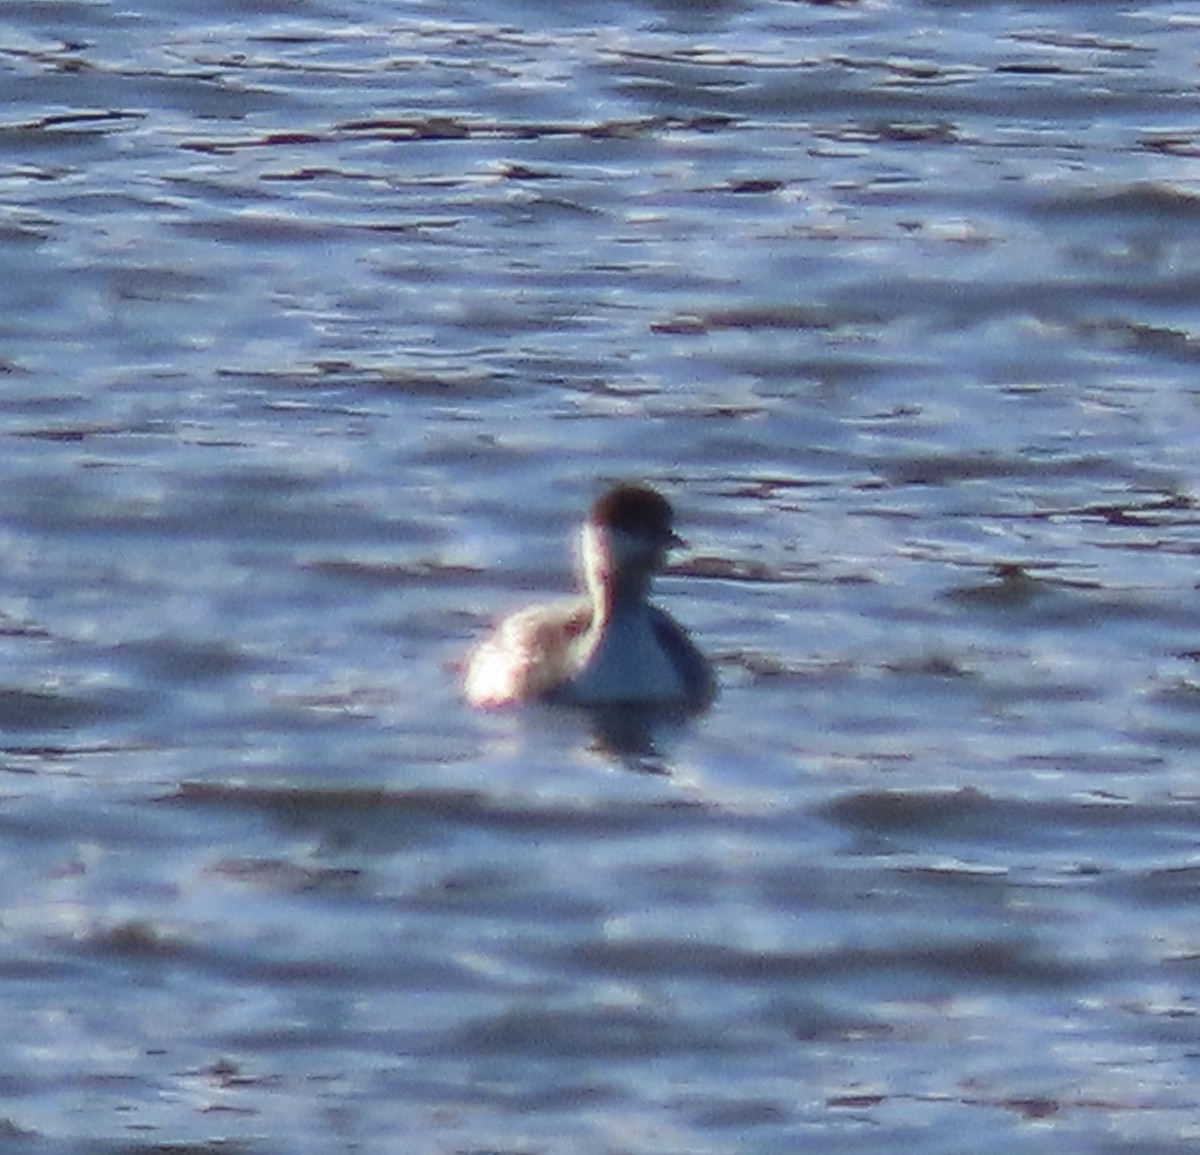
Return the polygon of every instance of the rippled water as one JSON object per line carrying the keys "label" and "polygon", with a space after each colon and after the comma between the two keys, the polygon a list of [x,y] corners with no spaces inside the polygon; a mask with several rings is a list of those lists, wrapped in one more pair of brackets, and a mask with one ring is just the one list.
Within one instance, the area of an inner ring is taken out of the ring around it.
{"label": "rippled water", "polygon": [[[371,0],[182,4],[11,0],[0,9],[0,584],[0,1132],[6,1150],[40,1152],[899,1152],[1191,1153],[1200,1135],[1200,672],[1197,391],[1200,212],[1195,17],[1172,4],[763,3],[451,6]],[[711,714],[637,757],[613,752],[573,713],[471,714],[458,699],[455,663],[491,616],[568,586],[570,528],[603,482],[646,478],[671,496],[690,544],[659,593],[719,664],[724,693]]]}

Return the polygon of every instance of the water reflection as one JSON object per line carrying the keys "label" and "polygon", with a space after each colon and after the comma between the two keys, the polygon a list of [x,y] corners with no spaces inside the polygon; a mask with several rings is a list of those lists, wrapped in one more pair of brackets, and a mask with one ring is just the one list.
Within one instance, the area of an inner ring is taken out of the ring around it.
{"label": "water reflection", "polygon": [[695,723],[694,712],[632,705],[617,705],[587,709],[576,708],[592,734],[594,750],[615,761],[618,765],[640,773],[667,775],[672,773],[671,752],[684,728]]}

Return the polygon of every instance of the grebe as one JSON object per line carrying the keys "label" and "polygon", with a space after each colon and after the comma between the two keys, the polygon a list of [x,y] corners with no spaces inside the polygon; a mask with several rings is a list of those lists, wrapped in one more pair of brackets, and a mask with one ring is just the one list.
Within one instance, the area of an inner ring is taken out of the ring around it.
{"label": "grebe", "polygon": [[653,575],[662,568],[668,548],[682,543],[672,529],[673,511],[665,498],[649,487],[621,484],[596,500],[580,532],[579,561],[585,597],[529,608],[504,619],[469,657],[464,683],[467,700],[474,706],[487,708],[534,700],[595,707],[634,706],[697,712],[707,707],[716,695],[716,681],[711,667],[675,619],[647,600]]}

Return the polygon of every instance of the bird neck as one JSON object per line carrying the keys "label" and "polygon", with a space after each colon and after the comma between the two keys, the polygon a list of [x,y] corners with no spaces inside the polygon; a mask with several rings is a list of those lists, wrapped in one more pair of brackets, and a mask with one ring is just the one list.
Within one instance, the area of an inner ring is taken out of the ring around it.
{"label": "bird neck", "polygon": [[585,525],[581,535],[580,560],[583,579],[593,611],[593,629],[601,629],[615,617],[631,612],[644,605],[648,597],[655,568],[652,558],[647,556],[644,547],[640,550],[621,535],[589,522]]}

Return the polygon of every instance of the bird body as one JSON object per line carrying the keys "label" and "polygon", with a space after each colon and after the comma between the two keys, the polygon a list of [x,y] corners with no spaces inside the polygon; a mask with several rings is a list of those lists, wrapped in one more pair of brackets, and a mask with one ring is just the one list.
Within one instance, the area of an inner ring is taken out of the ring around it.
{"label": "bird body", "polygon": [[479,707],[496,707],[532,699],[584,706],[651,706],[695,711],[705,708],[715,696],[716,684],[712,669],[681,626],[670,615],[647,600],[653,575],[662,567],[668,549],[679,542],[672,529],[672,508],[660,494],[644,486],[621,485],[610,490],[595,503],[580,534],[580,565],[585,591],[584,597],[532,607],[505,618],[469,657],[464,685],[468,701]]}

